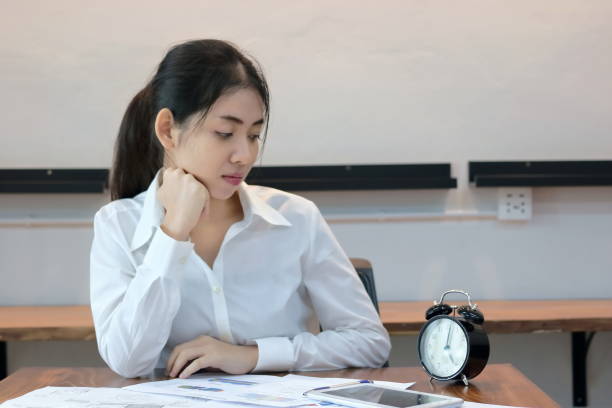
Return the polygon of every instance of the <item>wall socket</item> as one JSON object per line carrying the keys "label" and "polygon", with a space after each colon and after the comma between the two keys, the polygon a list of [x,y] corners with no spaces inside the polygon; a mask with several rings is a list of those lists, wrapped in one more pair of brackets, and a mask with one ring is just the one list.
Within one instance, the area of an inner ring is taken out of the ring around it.
{"label": "wall socket", "polygon": [[531,219],[532,213],[532,188],[528,187],[519,187],[515,188],[498,188],[498,220],[527,220]]}

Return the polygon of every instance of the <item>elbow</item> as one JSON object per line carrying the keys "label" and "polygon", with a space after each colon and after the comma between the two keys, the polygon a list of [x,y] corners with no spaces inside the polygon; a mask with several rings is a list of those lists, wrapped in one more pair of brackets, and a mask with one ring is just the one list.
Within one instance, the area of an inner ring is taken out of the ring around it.
{"label": "elbow", "polygon": [[391,344],[389,335],[385,329],[382,327],[371,327],[360,331],[360,342],[353,342],[352,347],[351,355],[356,356],[360,356],[355,360],[346,362],[345,368],[351,367],[376,368],[384,366],[388,361],[391,348]]}
{"label": "elbow", "polygon": [[121,376],[127,378],[133,378],[145,376],[153,372],[154,366],[139,367],[130,363],[129,361],[125,361],[118,364],[114,364],[112,365],[107,362],[109,368],[116,373]]}
{"label": "elbow", "polygon": [[391,343],[389,335],[387,331],[383,328],[382,330],[375,339],[375,344],[372,362],[374,367],[381,367],[388,362],[390,355],[391,347]]}
{"label": "elbow", "polygon": [[109,347],[102,344],[100,340],[98,342],[100,356],[111,370],[122,377],[133,378],[149,375],[154,370],[157,360],[155,359],[147,359],[135,357],[135,353],[122,352],[118,350],[111,351]]}
{"label": "elbow", "polygon": [[372,327],[364,332],[364,337],[368,339],[365,344],[367,348],[363,350],[364,362],[363,361],[364,367],[375,368],[381,367],[388,362],[391,349],[391,344],[390,337],[386,329],[381,325],[376,327]]}

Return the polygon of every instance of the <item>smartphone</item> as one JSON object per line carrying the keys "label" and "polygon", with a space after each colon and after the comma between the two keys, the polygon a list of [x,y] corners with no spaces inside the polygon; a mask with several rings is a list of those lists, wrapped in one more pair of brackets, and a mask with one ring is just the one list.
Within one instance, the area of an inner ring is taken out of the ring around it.
{"label": "smartphone", "polygon": [[366,408],[378,407],[379,408],[409,408],[413,407],[422,408],[455,408],[463,406],[463,400],[455,397],[451,397],[408,390],[402,390],[371,384],[358,384],[339,387],[332,387],[325,390],[317,389],[306,392],[304,395],[315,400],[330,402],[353,407]]}

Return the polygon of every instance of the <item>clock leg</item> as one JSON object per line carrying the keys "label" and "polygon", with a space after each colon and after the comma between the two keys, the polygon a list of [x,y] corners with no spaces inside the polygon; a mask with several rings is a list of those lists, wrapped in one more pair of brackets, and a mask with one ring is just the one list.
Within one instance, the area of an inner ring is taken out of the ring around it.
{"label": "clock leg", "polygon": [[468,386],[469,384],[468,380],[465,374],[462,374],[462,380],[465,386]]}

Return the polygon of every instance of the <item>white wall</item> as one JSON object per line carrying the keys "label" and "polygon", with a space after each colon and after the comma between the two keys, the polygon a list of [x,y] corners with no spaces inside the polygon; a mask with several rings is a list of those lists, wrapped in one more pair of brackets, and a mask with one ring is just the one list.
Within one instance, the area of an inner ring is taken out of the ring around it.
{"label": "white wall", "polygon": [[[494,219],[496,190],[468,187],[466,161],[517,159],[609,159],[612,155],[611,70],[612,3],[605,1],[422,1],[384,2],[360,6],[348,1],[301,3],[262,1],[256,7],[237,2],[181,2],[182,8],[144,2],[93,4],[59,0],[52,2],[23,1],[3,7],[4,22],[0,29],[0,121],[3,125],[0,167],[109,167],[114,135],[127,100],[141,87],[168,45],[184,39],[209,36],[231,39],[257,56],[268,74],[273,96],[273,119],[263,164],[451,162],[460,188],[448,191],[382,191],[303,194],[318,203],[348,254],[373,261],[380,300],[432,299],[450,287],[466,287],[477,299],[610,298],[612,261],[612,188],[534,188],[533,219],[525,223],[503,223]],[[108,198],[102,195],[0,195],[0,305],[58,304],[88,304],[88,254],[91,238],[90,217]],[[571,407],[571,367],[569,334],[492,335],[493,362],[512,362],[562,405]],[[13,343],[9,343],[9,370],[28,365],[102,365],[92,342]],[[612,396],[612,333],[600,333],[594,338],[589,357],[589,398],[591,407],[607,407]],[[414,337],[395,337],[391,365],[417,365]]]}
{"label": "white wall", "polygon": [[170,45],[192,38],[217,37],[234,41],[259,59],[269,77],[273,102],[270,143],[266,151],[267,164],[368,163],[451,161],[460,163],[470,159],[554,159],[605,158],[612,152],[609,142],[612,57],[608,47],[612,32],[612,6],[608,0],[573,1],[569,0],[512,1],[493,0],[383,1],[358,4],[349,0],[300,2],[262,0],[255,6],[245,2],[186,0],[175,3],[109,0],[103,3],[74,0],[25,0],[4,5],[0,49],[0,91],[11,98],[0,98],[0,110],[11,149],[0,149],[0,163],[5,167],[109,167],[113,138],[128,101],[143,86]]}

